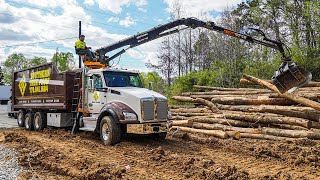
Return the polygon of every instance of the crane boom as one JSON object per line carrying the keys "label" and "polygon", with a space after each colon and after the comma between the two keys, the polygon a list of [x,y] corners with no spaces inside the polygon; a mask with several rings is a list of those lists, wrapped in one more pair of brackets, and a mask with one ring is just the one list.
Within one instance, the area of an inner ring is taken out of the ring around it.
{"label": "crane boom", "polygon": [[[282,63],[279,68],[275,73],[272,79],[273,84],[277,87],[280,92],[293,91],[311,80],[312,76],[309,72],[299,67],[293,62],[291,60],[291,55],[286,55],[285,48],[290,52],[289,48],[280,41],[267,38],[265,34],[261,30],[257,29],[251,29],[257,32],[263,36],[263,39],[258,39],[248,35],[218,26],[214,22],[208,21],[202,21],[198,19],[194,18],[182,18],[177,20],[158,26],[146,31],[137,34],[120,41],[95,50],[95,54],[99,57],[99,62],[97,67],[102,67],[99,64],[108,66],[110,61],[115,58],[119,56],[125,52],[129,49],[140,45],[164,36],[166,36],[180,31],[181,29],[175,27],[183,25],[193,29],[200,27],[204,28],[224,34],[230,36],[238,38],[248,42],[258,44],[278,50],[282,56]],[[128,46],[110,57],[106,56],[107,53],[125,46]],[[90,65],[91,61],[86,63]]]}
{"label": "crane boom", "polygon": [[177,20],[155,27],[147,31],[139,33],[135,35],[120,41],[100,48],[95,51],[98,56],[105,55],[110,52],[125,46],[130,46],[124,49],[123,49],[114,55],[106,59],[107,62],[124,53],[127,49],[135,47],[161,37],[169,35],[175,33],[179,31],[178,26],[184,25],[191,28],[196,28],[201,27],[231,36],[253,43],[260,44],[272,48],[279,50],[284,57],[285,55],[284,50],[281,42],[276,41],[268,39],[264,35],[264,39],[262,40],[257,39],[245,34],[233,31],[222,27],[216,26],[214,22],[209,21],[205,22],[195,18],[182,18]]}

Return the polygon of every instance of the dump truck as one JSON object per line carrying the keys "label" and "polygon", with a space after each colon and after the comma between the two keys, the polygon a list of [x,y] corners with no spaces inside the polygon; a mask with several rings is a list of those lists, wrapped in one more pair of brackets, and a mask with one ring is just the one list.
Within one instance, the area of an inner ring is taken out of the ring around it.
{"label": "dump truck", "polygon": [[[205,22],[195,18],[183,18],[161,25],[109,45],[99,48],[94,51],[96,58],[90,58],[85,54],[79,54],[79,49],[76,49],[76,53],[80,55],[83,61],[84,67],[79,69],[59,73],[54,65],[51,63],[14,72],[12,86],[13,93],[12,98],[12,111],[18,111],[17,121],[20,127],[24,127],[28,130],[41,130],[47,126],[62,127],[72,127],[72,132],[75,133],[80,130],[94,131],[99,133],[103,143],[107,145],[117,144],[125,133],[148,134],[154,137],[164,139],[168,130],[168,116],[169,116],[167,99],[162,95],[149,89],[143,88],[141,81],[137,72],[125,70],[118,70],[110,68],[109,62],[124,53],[129,49],[159,38],[178,32],[186,28],[195,28],[200,27],[240,39],[251,43],[260,44],[278,50],[282,56],[282,64],[272,77],[272,81],[280,92],[292,91],[303,85],[311,80],[311,74],[296,65],[291,59],[289,48],[279,41],[270,39],[260,30],[256,29],[251,29],[262,35],[263,39],[258,39],[249,35],[223,28],[210,21]],[[110,56],[111,52],[125,46],[125,48]],[[182,26],[184,28],[176,28]]]}
{"label": "dump truck", "polygon": [[17,118],[18,125],[28,130],[32,130],[39,131],[48,126],[55,127],[73,128],[74,131],[82,130],[99,132],[101,139],[104,144],[111,145],[119,142],[121,137],[124,133],[149,134],[156,138],[165,138],[168,127],[168,107],[166,97],[152,90],[143,88],[138,72],[106,68],[93,69],[85,68],[59,73],[55,65],[51,63],[46,64],[14,72],[13,79],[12,109],[18,111]]}

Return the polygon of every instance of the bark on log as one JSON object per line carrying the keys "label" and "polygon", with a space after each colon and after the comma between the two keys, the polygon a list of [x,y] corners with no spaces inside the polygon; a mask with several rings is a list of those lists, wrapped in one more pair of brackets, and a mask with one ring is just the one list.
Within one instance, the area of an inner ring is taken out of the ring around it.
{"label": "bark on log", "polygon": [[193,121],[189,119],[190,120],[174,120],[169,122],[170,127],[173,126],[181,126],[188,127],[192,127],[193,123]]}
{"label": "bark on log", "polygon": [[294,125],[304,127],[309,129],[310,127],[311,129],[311,121],[305,119],[292,117],[281,117],[274,114],[269,113],[259,114],[251,114],[234,111],[224,111],[223,114],[226,118],[230,119],[234,119],[241,120],[249,122],[258,122],[268,124],[283,124]]}
{"label": "bark on log", "polygon": [[193,123],[193,127],[199,129],[217,130],[232,131],[237,131],[241,133],[245,133],[260,134],[262,133],[261,130],[253,128],[243,128],[230,126],[219,124],[214,124],[198,123]]}
{"label": "bark on log", "polygon": [[188,97],[178,96],[173,96],[172,99],[175,100],[182,102],[189,102],[198,103],[202,104],[206,106],[213,112],[219,112],[219,109],[210,101],[200,98],[196,98],[196,99]]}
{"label": "bark on log", "polygon": [[277,136],[287,137],[294,138],[301,138],[316,139],[320,139],[320,133],[315,133],[311,131],[309,132],[310,131],[287,130],[282,129],[266,128],[262,128],[262,132],[263,134],[267,134]]}
{"label": "bark on log", "polygon": [[287,99],[281,98],[272,98],[258,99],[240,98],[229,98],[225,97],[227,98],[213,98],[212,97],[211,102],[220,104],[229,105],[293,105],[298,104],[293,101]]}
{"label": "bark on log", "polygon": [[216,87],[206,86],[202,86],[194,85],[193,88],[198,89],[205,89],[210,90],[225,91],[255,91],[258,89],[252,88],[228,88]]}
{"label": "bark on log", "polygon": [[184,116],[188,117],[197,116],[208,116],[212,114],[213,113],[184,113],[176,112],[172,112],[172,115],[175,116]]}
{"label": "bark on log", "polygon": [[[310,82],[306,84],[302,87],[320,87],[320,82]],[[253,85],[257,85],[257,84],[247,80],[243,78],[240,79],[240,84]],[[272,83],[272,81],[270,80],[263,80],[269,83]]]}
{"label": "bark on log", "polygon": [[173,112],[182,113],[210,113],[213,111],[206,109],[208,108],[191,108],[187,109],[183,108],[178,108],[180,109],[173,109],[169,110],[173,113]]}
{"label": "bark on log", "polygon": [[301,97],[297,96],[293,94],[290,94],[286,92],[282,94],[273,84],[267,82],[251,76],[245,75],[243,75],[244,78],[250,81],[264,86],[276,92],[283,97],[287,98],[291,100],[309,107],[311,107],[319,111],[320,111],[320,103],[314,101]]}
{"label": "bark on log", "polygon": [[178,109],[182,108],[186,109],[191,108],[198,108],[196,106],[192,105],[173,105],[168,107],[171,109]]}
{"label": "bark on log", "polygon": [[218,137],[224,139],[228,138],[228,134],[226,132],[219,130],[213,130],[197,129],[185,127],[174,126],[171,128],[175,129],[182,130],[180,131],[191,133],[198,133],[205,134],[211,136]]}
{"label": "bark on log", "polygon": [[241,138],[245,138],[258,139],[273,140],[292,140],[292,139],[284,137],[280,137],[271,135],[261,134],[255,134],[245,133],[241,133]]}
{"label": "bark on log", "polygon": [[224,125],[229,125],[237,127],[255,127],[264,126],[258,123],[253,123],[242,121],[229,119],[219,118],[201,117],[194,117],[190,118],[195,122],[201,123],[214,124],[216,123]]}
{"label": "bark on log", "polygon": [[265,94],[272,93],[272,91],[265,89],[260,89],[262,90],[248,91],[218,91],[214,90],[216,91],[202,92],[186,92],[182,93],[182,96],[200,95],[248,95]]}
{"label": "bark on log", "polygon": [[295,117],[307,119],[317,122],[319,122],[320,116],[320,112],[317,111],[312,108],[308,107],[304,107],[286,106],[266,105],[254,106],[243,105],[239,105],[235,106],[227,105],[216,104],[217,108],[221,110],[241,111],[244,112],[258,112],[265,113],[265,112],[283,115],[293,117]]}

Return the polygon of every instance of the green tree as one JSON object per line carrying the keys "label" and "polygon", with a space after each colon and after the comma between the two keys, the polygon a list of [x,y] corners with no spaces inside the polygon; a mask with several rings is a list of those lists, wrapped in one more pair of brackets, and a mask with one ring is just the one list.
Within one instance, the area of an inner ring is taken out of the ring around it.
{"label": "green tree", "polygon": [[5,85],[4,82],[4,74],[1,66],[0,69],[0,85]]}
{"label": "green tree", "polygon": [[61,52],[59,53],[55,53],[53,56],[51,60],[52,62],[57,64],[57,67],[59,71],[65,71],[73,68],[75,63],[75,60],[73,54],[70,52]]}
{"label": "green tree", "polygon": [[4,84],[9,85],[11,84],[12,80],[12,73],[15,71],[27,68],[32,65],[28,63],[28,59],[21,53],[12,53],[14,54],[9,55],[3,65],[4,65],[4,69],[3,67],[4,73]]}
{"label": "green tree", "polygon": [[149,82],[153,82],[153,90],[160,93],[164,93],[165,87],[165,82],[161,76],[156,72],[150,72],[146,73],[142,72],[141,74],[140,72],[140,76],[143,86],[143,87],[148,88],[149,86]]}
{"label": "green tree", "polygon": [[30,58],[31,63],[30,61],[31,65],[32,66],[37,66],[38,65],[47,63],[47,59],[43,57],[38,57],[37,56],[33,57],[31,60]]}

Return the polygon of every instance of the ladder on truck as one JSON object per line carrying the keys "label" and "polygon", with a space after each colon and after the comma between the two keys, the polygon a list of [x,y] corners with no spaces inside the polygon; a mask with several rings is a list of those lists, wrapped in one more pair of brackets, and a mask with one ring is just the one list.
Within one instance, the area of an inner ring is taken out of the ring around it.
{"label": "ladder on truck", "polygon": [[81,82],[82,78],[81,79],[82,73],[82,71],[78,71],[75,73],[74,82],[72,100],[71,110],[72,114],[72,119],[71,117],[73,124],[72,133],[76,133],[78,131],[80,124],[78,123],[81,123],[76,121],[79,121],[79,114],[80,112],[78,111],[79,107],[80,97]]}

